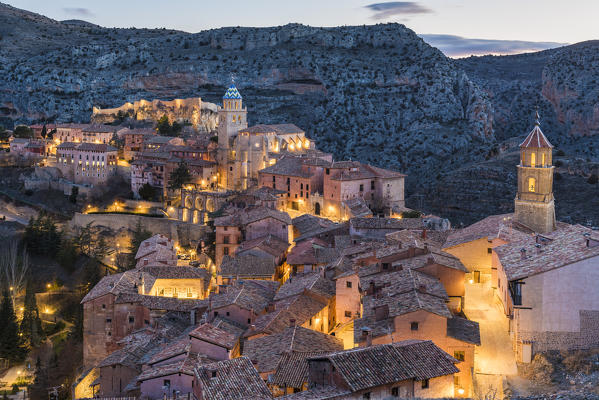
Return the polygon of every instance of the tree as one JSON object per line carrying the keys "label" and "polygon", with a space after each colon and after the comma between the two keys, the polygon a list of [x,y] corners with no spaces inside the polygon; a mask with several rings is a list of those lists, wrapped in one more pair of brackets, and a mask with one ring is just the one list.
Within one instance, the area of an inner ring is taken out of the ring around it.
{"label": "tree", "polygon": [[72,203],[76,204],[77,200],[77,197],[79,192],[79,188],[76,186],[72,186],[71,191],[71,193],[69,197],[69,201]]}
{"label": "tree", "polygon": [[165,113],[157,122],[157,129],[159,134],[163,136],[169,136],[171,132],[171,127],[170,123],[166,114]]}
{"label": "tree", "polygon": [[13,132],[13,136],[17,138],[33,138],[33,131],[32,129],[28,127],[23,125],[20,125],[15,128]]}
{"label": "tree", "polygon": [[96,242],[92,251],[93,258],[101,262],[109,253],[110,252],[110,248],[106,242],[105,238],[102,236],[100,236],[99,240]]}
{"label": "tree", "polygon": [[62,236],[63,238],[61,241],[60,247],[57,254],[57,260],[62,267],[68,272],[71,273],[74,271],[75,265],[79,254],[73,240],[66,238],[66,236],[63,232]]}
{"label": "tree", "polygon": [[8,240],[10,241],[5,241],[0,244],[0,281],[6,282],[11,289],[10,291],[11,296],[15,296],[20,293],[24,285],[29,266],[29,262],[28,253],[24,247],[20,258],[18,254],[18,242],[15,240]]}
{"label": "tree", "polygon": [[45,124],[44,124],[41,131],[41,136],[42,138],[46,138],[47,136],[47,128]]}
{"label": "tree", "polygon": [[21,338],[19,335],[19,329],[11,298],[7,289],[5,289],[0,307],[0,356],[14,362],[22,360],[26,354]]}
{"label": "tree", "polygon": [[6,142],[9,140],[10,136],[10,132],[6,130],[3,126],[0,125],[0,141],[2,142]]}
{"label": "tree", "polygon": [[141,244],[144,240],[148,239],[152,236],[152,232],[146,230],[144,226],[142,225],[141,220],[138,220],[135,228],[133,232],[131,240],[131,244],[129,248],[131,256],[129,262],[129,268],[131,269],[135,267],[135,256]]}
{"label": "tree", "polygon": [[110,145],[114,147],[118,150],[122,150],[124,147],[124,139],[120,138],[117,134],[116,131],[111,138],[109,142]]}
{"label": "tree", "polygon": [[139,196],[144,200],[148,201],[153,200],[156,194],[156,192],[155,188],[148,183],[146,183],[140,187],[138,191]]}
{"label": "tree", "polygon": [[93,233],[94,229],[93,225],[94,221],[91,221],[83,227],[77,227],[74,240],[74,244],[76,245],[80,252],[90,256],[92,255],[93,243]]}
{"label": "tree", "polygon": [[192,178],[188,167],[184,160],[179,163],[177,168],[170,174],[169,179],[169,186],[168,186],[170,190],[178,190],[182,188],[186,184],[190,182]]}
{"label": "tree", "polygon": [[30,279],[27,283],[25,295],[23,317],[21,321],[20,329],[23,336],[23,340],[27,341],[31,347],[38,347],[42,342],[45,336],[39,316],[39,312],[36,301],[35,293]]}
{"label": "tree", "polygon": [[43,211],[39,213],[37,218],[31,218],[25,230],[25,233],[23,239],[29,250],[36,254],[47,256],[55,256],[60,246],[61,236],[52,217]]}

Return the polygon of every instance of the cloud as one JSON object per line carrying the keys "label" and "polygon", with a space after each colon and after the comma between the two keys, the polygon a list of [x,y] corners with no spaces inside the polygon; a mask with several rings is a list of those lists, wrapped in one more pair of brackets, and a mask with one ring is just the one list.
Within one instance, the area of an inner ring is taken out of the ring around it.
{"label": "cloud", "polygon": [[68,14],[76,16],[85,17],[90,17],[94,15],[89,9],[85,8],[77,7],[73,7],[75,8],[63,8],[63,11]]}
{"label": "cloud", "polygon": [[380,20],[387,19],[391,17],[402,15],[429,14],[433,12],[432,10],[421,5],[416,2],[411,2],[398,1],[394,2],[374,3],[364,7],[375,12],[371,19]]}
{"label": "cloud", "polygon": [[458,36],[441,34],[423,34],[419,36],[431,45],[438,48],[447,56],[456,58],[465,57],[472,55],[484,55],[493,54],[497,55],[504,54],[513,54],[545,50],[566,45],[568,43],[520,41],[516,40],[501,40],[479,39],[466,38]]}

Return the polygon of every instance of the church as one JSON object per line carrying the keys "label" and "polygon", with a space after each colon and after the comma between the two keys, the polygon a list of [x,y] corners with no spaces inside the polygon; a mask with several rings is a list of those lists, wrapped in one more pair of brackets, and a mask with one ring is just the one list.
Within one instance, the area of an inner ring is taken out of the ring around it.
{"label": "church", "polygon": [[552,145],[542,131],[537,113],[535,127],[520,145],[520,162],[518,166],[518,184],[513,214],[493,215],[451,234],[444,245],[444,250],[458,257],[469,270],[470,282],[480,282],[490,280],[496,298],[500,300],[504,312],[509,321],[509,332],[518,362],[530,362],[535,353],[551,350],[567,350],[591,348],[599,346],[599,293],[596,289],[596,283],[599,279],[599,231],[580,225],[573,225],[556,221],[555,204],[553,185]]}

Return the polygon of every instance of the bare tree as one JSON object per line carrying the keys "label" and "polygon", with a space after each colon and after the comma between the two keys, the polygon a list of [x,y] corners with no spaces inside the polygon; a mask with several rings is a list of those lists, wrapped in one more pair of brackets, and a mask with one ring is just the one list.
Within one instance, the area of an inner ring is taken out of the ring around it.
{"label": "bare tree", "polygon": [[14,299],[24,288],[26,275],[29,268],[29,260],[28,253],[24,247],[20,258],[19,256],[18,243],[15,239],[4,242],[0,246],[0,280],[10,292],[14,304]]}

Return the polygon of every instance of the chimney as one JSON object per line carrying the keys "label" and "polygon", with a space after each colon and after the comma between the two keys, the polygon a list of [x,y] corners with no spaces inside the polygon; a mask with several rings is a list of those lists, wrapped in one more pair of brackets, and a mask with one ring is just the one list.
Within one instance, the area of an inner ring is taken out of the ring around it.
{"label": "chimney", "polygon": [[526,249],[524,248],[523,247],[520,251],[521,255],[521,259],[523,260],[526,259]]}
{"label": "chimney", "polygon": [[367,292],[367,294],[373,295],[374,294],[376,290],[374,281],[371,281],[369,284],[369,288]]}
{"label": "chimney", "polygon": [[368,327],[362,327],[361,330],[361,341],[366,341],[366,347],[370,347],[372,344],[372,340],[371,329]]}
{"label": "chimney", "polygon": [[413,258],[415,255],[415,249],[414,247],[410,247],[408,250],[408,258]]}
{"label": "chimney", "polygon": [[402,243],[400,240],[398,243],[398,249],[402,249]]}
{"label": "chimney", "polygon": [[427,292],[426,287],[426,285],[422,284],[421,283],[418,287],[418,291],[421,293],[425,293]]}
{"label": "chimney", "polygon": [[290,327],[295,327],[296,325],[296,321],[295,319],[291,319],[289,320],[290,324]]}
{"label": "chimney", "polygon": [[421,238],[422,236],[422,239],[426,240],[427,238],[427,231],[425,227],[422,231]]}

